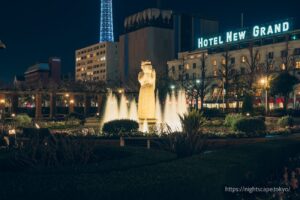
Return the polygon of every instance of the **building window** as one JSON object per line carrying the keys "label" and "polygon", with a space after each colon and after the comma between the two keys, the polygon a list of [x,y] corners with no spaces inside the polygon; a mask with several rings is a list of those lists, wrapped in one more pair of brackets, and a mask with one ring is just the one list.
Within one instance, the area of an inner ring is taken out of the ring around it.
{"label": "building window", "polygon": [[235,64],[235,57],[232,57],[231,60],[231,64]]}
{"label": "building window", "polygon": [[217,69],[214,69],[213,74],[216,78],[218,74],[218,73]]}
{"label": "building window", "polygon": [[260,60],[260,53],[257,53],[256,58],[256,60]]}
{"label": "building window", "polygon": [[300,55],[300,48],[296,48],[295,50],[294,48],[294,55]]}
{"label": "building window", "polygon": [[193,79],[196,79],[196,73],[191,74],[193,75]]}
{"label": "building window", "polygon": [[296,61],[295,65],[296,69],[300,69],[300,61]]}
{"label": "building window", "polygon": [[286,66],[285,63],[282,63],[281,66],[281,70],[286,70]]}
{"label": "building window", "polygon": [[178,80],[183,80],[183,76],[181,74],[178,76]]}
{"label": "building window", "polygon": [[269,52],[268,55],[268,59],[273,59],[274,57],[274,52]]}
{"label": "building window", "polygon": [[216,66],[217,66],[217,60],[215,58],[212,62],[213,65]]}
{"label": "building window", "polygon": [[244,63],[248,60],[247,59],[246,56],[242,56],[241,58],[241,62]]}
{"label": "building window", "polygon": [[178,68],[180,70],[182,70],[182,65],[179,65]]}
{"label": "building window", "polygon": [[189,70],[190,68],[189,64],[186,64],[185,66],[186,70]]}
{"label": "building window", "polygon": [[287,57],[288,53],[287,50],[282,50],[281,53],[281,57]]}
{"label": "building window", "polygon": [[175,72],[175,66],[172,66],[171,69],[174,74]]}
{"label": "building window", "polygon": [[189,74],[187,72],[185,75],[185,79],[188,80],[189,80]]}
{"label": "building window", "polygon": [[241,74],[244,75],[245,75],[245,71],[246,71],[244,67],[241,67],[240,70],[241,70]]}
{"label": "building window", "polygon": [[225,65],[226,63],[225,59],[223,58],[221,61],[222,65]]}
{"label": "building window", "polygon": [[196,63],[193,63],[193,69],[196,69]]}

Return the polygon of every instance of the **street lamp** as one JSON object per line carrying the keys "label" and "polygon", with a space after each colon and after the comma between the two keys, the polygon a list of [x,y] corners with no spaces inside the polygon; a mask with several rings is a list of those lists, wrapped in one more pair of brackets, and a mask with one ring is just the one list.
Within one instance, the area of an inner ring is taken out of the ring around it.
{"label": "street lamp", "polygon": [[6,47],[6,46],[0,39],[0,49],[5,49]]}
{"label": "street lamp", "polygon": [[260,82],[260,83],[265,91],[265,110],[267,115],[268,111],[268,81],[267,77],[265,77],[261,79]]}

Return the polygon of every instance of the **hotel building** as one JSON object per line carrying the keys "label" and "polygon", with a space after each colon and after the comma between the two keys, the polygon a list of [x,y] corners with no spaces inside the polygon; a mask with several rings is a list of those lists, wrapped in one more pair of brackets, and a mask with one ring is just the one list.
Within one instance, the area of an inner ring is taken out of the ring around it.
{"label": "hotel building", "polygon": [[[223,102],[224,86],[222,71],[225,64],[231,65],[234,72],[240,76],[250,76],[251,66],[255,65],[256,71],[253,77],[254,83],[254,87],[258,88],[256,96],[261,98],[263,87],[261,83],[266,73],[264,70],[268,64],[269,75],[278,73],[283,70],[287,70],[300,79],[300,30],[287,30],[276,34],[272,34],[270,26],[259,29],[263,31],[269,29],[269,31],[265,31],[265,35],[256,38],[251,35],[251,30],[249,35],[245,30],[246,36],[239,41],[235,42],[227,41],[225,36],[222,40],[221,36],[211,39],[211,46],[208,39],[206,45],[209,47],[202,47],[192,51],[182,52],[178,54],[178,59],[168,61],[168,77],[175,82],[180,83],[196,81],[201,79],[201,67],[204,59],[206,67],[206,84],[211,86],[210,90],[206,96],[204,106],[209,107],[215,107],[224,106]],[[297,97],[298,90],[290,101],[295,104],[299,104]],[[275,107],[277,100],[270,98],[270,108]],[[236,107],[236,100],[232,97],[230,107]],[[214,45],[214,39],[222,42],[222,45]],[[265,103],[258,98],[257,105]],[[227,51],[227,61],[225,56]],[[202,37],[200,42],[204,41]],[[202,42],[199,46],[204,44]]]}
{"label": "hotel building", "polygon": [[112,83],[118,79],[118,43],[114,42],[102,42],[77,50],[75,54],[76,64],[75,74],[76,73],[75,77],[76,81],[102,81],[108,83]]}

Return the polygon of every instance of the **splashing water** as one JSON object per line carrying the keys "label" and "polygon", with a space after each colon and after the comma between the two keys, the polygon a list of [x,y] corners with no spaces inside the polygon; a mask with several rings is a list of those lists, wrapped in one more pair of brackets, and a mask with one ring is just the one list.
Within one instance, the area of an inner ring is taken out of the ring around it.
{"label": "splashing water", "polygon": [[[164,131],[157,127],[164,125],[168,126],[172,131],[181,131],[181,125],[179,115],[182,115],[188,111],[188,107],[186,101],[186,96],[184,90],[180,90],[177,95],[173,92],[167,95],[164,106],[163,113],[162,110],[162,105],[158,97],[158,92],[156,95],[155,107],[156,121],[156,127],[159,129],[157,130]],[[138,121],[138,117],[137,104],[134,98],[132,100],[128,100],[124,94],[122,94],[120,99],[120,103],[119,103],[116,95],[109,91],[108,95],[102,122],[104,123],[112,120],[123,119],[129,119],[133,120]],[[145,120],[140,128],[141,131],[145,133],[149,131],[149,127],[147,121]]]}

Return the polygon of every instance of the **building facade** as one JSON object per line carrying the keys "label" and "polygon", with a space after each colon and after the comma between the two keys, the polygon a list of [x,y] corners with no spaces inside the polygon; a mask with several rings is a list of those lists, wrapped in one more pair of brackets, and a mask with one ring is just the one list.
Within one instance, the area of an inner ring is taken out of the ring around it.
{"label": "building facade", "polygon": [[[15,80],[14,81],[15,86],[20,86],[21,84],[25,86],[33,88],[38,87],[43,87],[48,86],[50,82],[54,84],[59,84],[61,80],[61,60],[60,58],[52,57],[54,58],[49,58],[48,63],[38,63],[34,65],[29,67],[25,72],[23,78],[21,77],[23,76],[16,76]],[[23,79],[25,81],[20,81]]]}
{"label": "building facade", "polygon": [[214,35],[219,33],[219,22],[213,19],[205,19],[196,15],[185,14],[183,13],[174,13],[173,16],[173,22],[174,36],[175,42],[174,40],[175,53],[177,54],[180,52],[191,51],[197,49],[197,39],[201,36],[208,37],[206,36]]}
{"label": "building facade", "polygon": [[141,69],[141,65],[142,61],[150,60],[157,73],[157,77],[159,78],[166,75],[167,70],[167,61],[174,58],[174,32],[172,28],[172,11],[164,11],[157,9],[148,9],[144,11],[128,17],[124,21],[125,34],[121,35],[119,39],[119,48],[120,58],[119,63],[120,77],[123,83],[133,85],[138,85],[137,77]]}
{"label": "building facade", "polygon": [[134,83],[131,85],[138,85],[137,76],[140,69],[141,62],[149,60],[152,64],[157,73],[158,80],[167,76],[167,61],[173,59],[177,56],[177,52],[184,50],[191,50],[195,49],[196,40],[192,40],[197,36],[209,32],[214,35],[218,30],[218,23],[213,21],[203,20],[197,17],[176,13],[170,10],[148,9],[126,18],[124,22],[125,34],[121,35],[119,39],[119,54],[120,52],[119,68],[121,80],[125,83]]}
{"label": "building facade", "polygon": [[75,51],[75,60],[76,58],[75,77],[76,81],[101,81],[109,83],[117,81],[118,77],[118,43],[114,42],[101,42],[103,43],[98,43]]}
{"label": "building facade", "polygon": [[[283,34],[272,35],[261,38],[254,39],[254,38],[241,42],[237,42],[232,44],[220,45],[208,48],[203,48],[187,52],[182,52],[178,54],[178,59],[168,61],[168,75],[171,80],[180,83],[197,81],[201,80],[203,60],[205,64],[206,85],[210,85],[210,91],[206,96],[207,107],[215,107],[220,105],[218,104],[224,100],[222,100],[226,91],[224,91],[224,66],[228,65],[232,69],[229,73],[233,73],[240,77],[244,77],[249,79],[249,76],[252,76],[253,84],[258,90],[257,96],[263,95],[262,91],[265,86],[261,83],[268,84],[269,80],[265,78],[282,71],[286,70],[293,74],[300,80],[300,30],[295,30],[293,31],[288,31]],[[234,99],[232,99],[231,107],[235,107],[236,103]],[[255,70],[255,74],[251,72],[251,69]],[[276,103],[274,99],[272,103]],[[233,79],[233,76],[228,78]]]}

